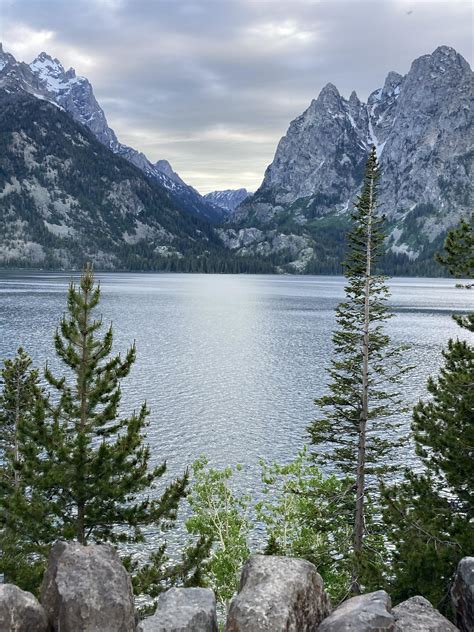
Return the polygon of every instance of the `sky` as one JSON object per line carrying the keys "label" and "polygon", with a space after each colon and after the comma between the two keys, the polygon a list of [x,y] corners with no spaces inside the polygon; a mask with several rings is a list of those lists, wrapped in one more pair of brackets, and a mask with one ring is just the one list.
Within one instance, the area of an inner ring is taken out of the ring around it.
{"label": "sky", "polygon": [[362,100],[383,84],[386,75],[391,69],[406,75],[413,60],[443,44],[454,47],[473,66],[473,2],[467,0],[31,0],[0,0],[0,41],[17,59],[30,62],[43,50],[90,80],[97,98],[120,141],[144,152],[153,161],[166,158],[183,179],[203,193],[218,189],[245,187],[253,192],[260,185],[266,166],[272,161],[278,141],[284,135],[291,120],[303,112],[325,84],[331,81],[346,98],[354,89]]}

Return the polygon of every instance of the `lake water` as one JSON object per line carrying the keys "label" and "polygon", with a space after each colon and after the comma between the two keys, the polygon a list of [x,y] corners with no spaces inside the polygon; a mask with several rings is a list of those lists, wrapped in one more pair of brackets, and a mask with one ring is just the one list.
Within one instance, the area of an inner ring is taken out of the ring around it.
{"label": "lake water", "polygon": [[[243,490],[252,492],[259,487],[259,458],[286,462],[304,445],[306,428],[317,413],[312,400],[323,393],[326,382],[325,370],[331,357],[331,333],[334,323],[334,308],[343,296],[344,279],[335,277],[243,276],[147,274],[115,274],[98,274],[103,292],[100,310],[106,323],[113,320],[116,351],[123,350],[135,339],[138,358],[130,376],[123,384],[123,411],[129,411],[146,399],[151,410],[149,436],[155,463],[167,458],[170,474],[179,473],[199,455],[205,453],[214,465],[243,464],[238,484]],[[409,404],[425,394],[426,378],[437,372],[441,361],[441,351],[449,337],[461,334],[450,313],[474,308],[474,292],[455,289],[452,279],[392,279],[390,304],[396,316],[387,325],[394,342],[412,345],[405,360],[415,366],[402,387]],[[59,369],[53,350],[52,334],[64,310],[69,274],[39,273],[16,273],[0,271],[0,358],[10,357],[21,344],[41,367],[48,358],[53,369]],[[407,463],[412,457],[409,447],[399,456]],[[411,417],[405,415],[407,429]]]}

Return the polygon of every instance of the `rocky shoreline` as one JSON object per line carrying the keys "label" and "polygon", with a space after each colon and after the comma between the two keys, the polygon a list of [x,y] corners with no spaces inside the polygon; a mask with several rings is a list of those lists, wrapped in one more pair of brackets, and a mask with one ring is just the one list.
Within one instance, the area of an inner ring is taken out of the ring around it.
{"label": "rocky shoreline", "polygon": [[[39,599],[11,584],[0,585],[0,632],[218,632],[215,596],[212,591],[202,588],[173,588],[160,595],[155,615],[140,621],[135,610],[131,580],[115,549],[109,545],[93,545],[85,547],[77,543],[57,542],[52,548],[47,569],[43,579]],[[350,598],[334,609],[325,591],[323,581],[313,564],[301,559],[272,556],[254,555],[244,564],[238,593],[231,602],[225,626],[225,632],[456,632],[472,632],[474,628],[474,556],[460,560],[451,591],[451,597],[456,624],[451,623],[423,597],[415,596],[393,607],[389,595],[382,590]]]}

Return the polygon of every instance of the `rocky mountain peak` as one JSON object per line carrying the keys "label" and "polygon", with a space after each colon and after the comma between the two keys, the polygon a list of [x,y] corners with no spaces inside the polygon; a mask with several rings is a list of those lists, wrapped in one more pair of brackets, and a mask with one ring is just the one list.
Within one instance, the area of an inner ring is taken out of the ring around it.
{"label": "rocky mountain peak", "polygon": [[168,160],[162,159],[154,163],[154,167],[158,170],[163,173],[174,182],[178,184],[185,185],[184,181],[180,177],[173,169],[171,165]]}
{"label": "rocky mountain peak", "polygon": [[341,100],[341,96],[338,90],[334,84],[328,83],[321,90],[317,99],[317,103],[327,107],[332,105],[336,106],[340,105]]}
{"label": "rocky mountain peak", "polygon": [[43,50],[33,61],[30,65],[43,65],[53,67],[59,67],[63,73],[64,69],[60,62],[57,58],[53,58]]}
{"label": "rocky mountain peak", "polygon": [[353,90],[349,98],[349,104],[353,105],[354,106],[359,106],[361,102],[360,101],[355,90]]}
{"label": "rocky mountain peak", "polygon": [[66,72],[62,64],[57,58],[53,58],[45,52],[41,52],[29,65],[30,69],[43,85],[44,89],[54,94],[70,89],[72,83],[80,83],[89,84],[85,78],[76,76],[75,70],[71,68]]}
{"label": "rocky mountain peak", "polygon": [[368,98],[367,104],[374,107],[382,102],[398,97],[402,82],[403,84],[404,77],[398,73],[390,70],[385,80],[383,87],[372,92]]}
{"label": "rocky mountain peak", "polygon": [[469,68],[469,64],[467,62],[454,48],[444,45],[437,47],[430,56],[434,62],[434,63],[462,65],[465,68]]}
{"label": "rocky mountain peak", "polygon": [[439,46],[433,53],[421,56],[413,62],[407,77],[415,76],[418,81],[425,81],[439,80],[440,78],[447,77],[451,80],[464,74],[471,74],[472,72],[468,63],[456,50],[448,46]]}
{"label": "rocky mountain peak", "polygon": [[346,101],[333,84],[327,84],[305,112],[290,123],[288,130],[278,145],[273,162],[268,166],[261,188],[239,207],[233,217],[235,224],[262,231],[289,230],[289,217],[300,233],[305,226],[309,238],[320,217],[327,216],[335,223],[350,209],[359,189],[369,146],[376,147],[381,166],[380,207],[390,223],[389,247],[392,252],[413,261],[430,261],[435,245],[441,244],[445,231],[471,209],[474,202],[472,185],[473,173],[472,145],[474,113],[474,76],[467,62],[452,47],[442,46],[414,61],[407,75],[389,72],[382,87],[371,93],[366,104],[360,101],[354,91]]}
{"label": "rocky mountain peak", "polygon": [[403,81],[403,76],[396,72],[390,71],[387,76],[384,83],[381,94],[381,99],[398,95],[400,87]]}

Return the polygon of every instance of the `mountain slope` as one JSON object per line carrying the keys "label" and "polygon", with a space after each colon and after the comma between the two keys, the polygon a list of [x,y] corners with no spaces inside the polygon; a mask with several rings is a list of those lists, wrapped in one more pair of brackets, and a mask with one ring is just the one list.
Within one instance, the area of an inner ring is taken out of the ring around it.
{"label": "mountain slope", "polygon": [[226,216],[221,208],[208,202],[194,189],[186,184],[172,169],[167,160],[160,160],[154,164],[142,153],[119,142],[114,131],[109,127],[104,112],[96,100],[91,84],[86,78],[78,76],[72,68],[66,71],[58,59],[54,59],[43,51],[31,64],[18,62],[11,54],[4,52],[0,43],[0,86],[9,92],[24,91],[59,105],[72,115],[74,119],[89,128],[99,141],[116,153],[122,156],[170,191],[172,196],[180,207],[188,212],[199,217],[203,217],[212,222],[219,222]]}
{"label": "mountain slope", "polygon": [[251,195],[244,187],[236,190],[231,189],[218,191],[214,191],[204,195],[204,198],[209,202],[223,209],[228,212],[234,211],[241,203]]}
{"label": "mountain slope", "polygon": [[441,244],[446,231],[474,207],[473,173],[474,139],[473,121],[474,86],[473,73],[465,60],[451,48],[443,46],[414,61],[406,77],[390,72],[383,87],[373,92],[365,104],[360,101],[354,91],[346,101],[332,84],[327,85],[304,113],[293,121],[277,148],[274,160],[268,167],[262,184],[254,196],[238,207],[229,220],[231,225],[221,233],[225,243],[236,252],[284,252],[294,259],[287,268],[301,271],[333,271],[339,267],[348,215],[361,183],[364,165],[370,146],[376,145],[381,164],[380,209],[387,217],[389,255],[387,260],[396,271],[428,271],[433,253]]}
{"label": "mountain slope", "polygon": [[2,90],[0,94],[0,254],[0,264],[68,268],[80,266],[86,260],[93,261],[97,267],[104,269],[187,269],[190,260],[221,252],[222,247],[209,224],[182,212],[168,193],[128,162],[108,149],[85,127],[77,123],[66,113],[47,101],[40,100],[22,91],[10,95]]}

